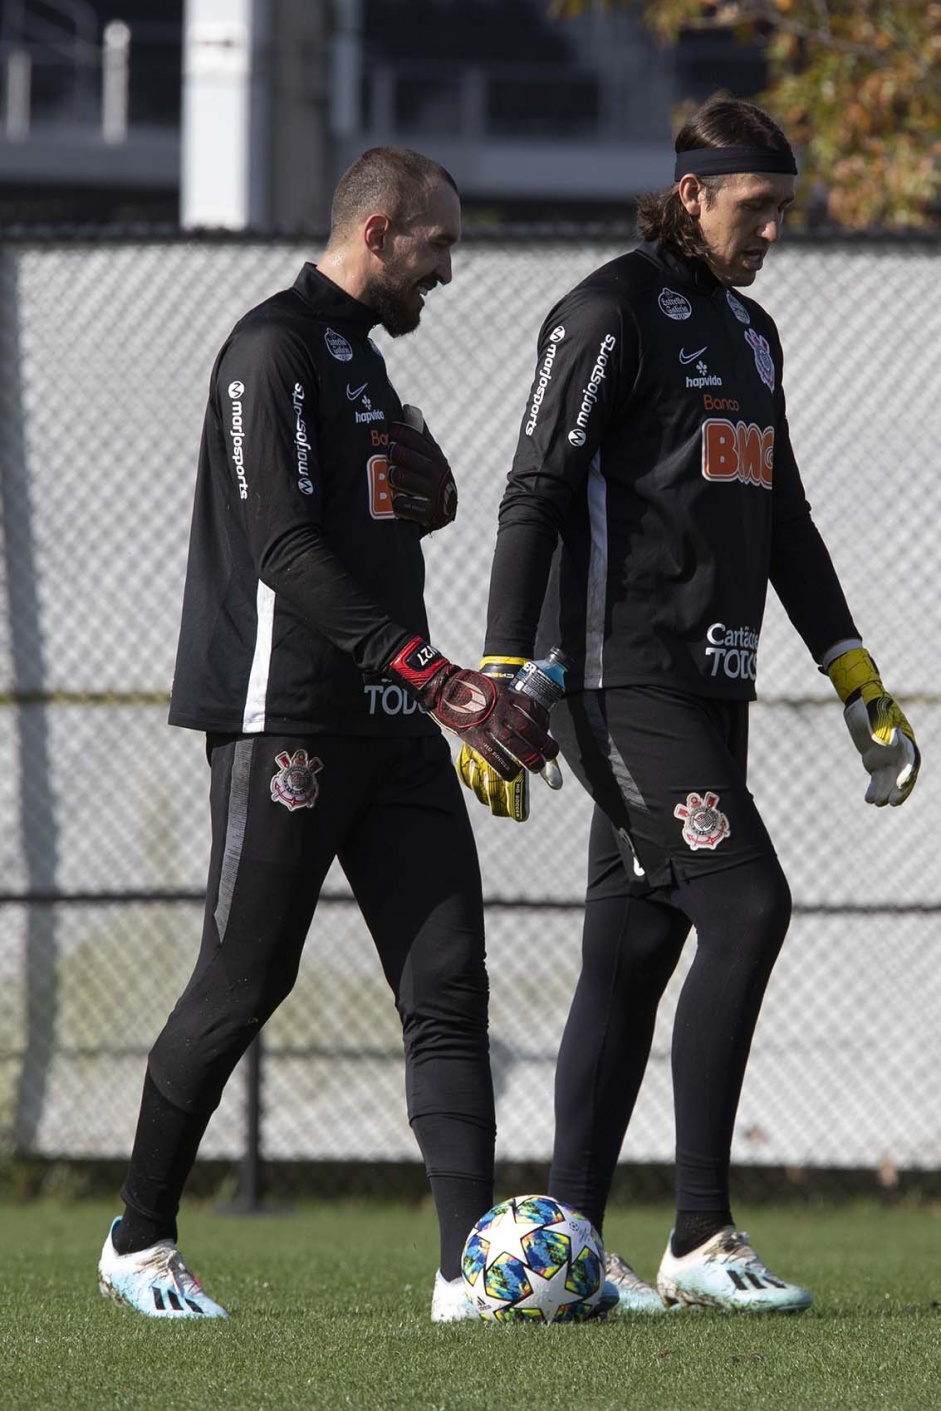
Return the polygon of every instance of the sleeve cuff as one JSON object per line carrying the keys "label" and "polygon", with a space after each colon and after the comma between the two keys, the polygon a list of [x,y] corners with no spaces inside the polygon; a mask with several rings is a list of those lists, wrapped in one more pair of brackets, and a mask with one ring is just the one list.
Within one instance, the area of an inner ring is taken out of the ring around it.
{"label": "sleeve cuff", "polygon": [[822,656],[819,662],[819,670],[825,675],[829,668],[838,657],[851,650],[862,648],[863,644],[861,638],[852,638],[839,641],[831,646]]}

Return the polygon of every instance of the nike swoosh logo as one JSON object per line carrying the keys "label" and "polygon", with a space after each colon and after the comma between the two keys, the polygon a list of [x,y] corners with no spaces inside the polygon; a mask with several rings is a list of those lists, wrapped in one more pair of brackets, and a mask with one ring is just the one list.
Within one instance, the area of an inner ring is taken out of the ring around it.
{"label": "nike swoosh logo", "polygon": [[693,362],[703,354],[707,349],[708,345],[704,345],[703,347],[695,352],[688,354],[682,349],[679,354],[679,360],[682,365],[687,365]]}
{"label": "nike swoosh logo", "polygon": [[351,401],[357,400],[368,387],[368,382],[357,389],[355,391],[350,389],[349,383],[346,387],[346,392],[347,398]]}

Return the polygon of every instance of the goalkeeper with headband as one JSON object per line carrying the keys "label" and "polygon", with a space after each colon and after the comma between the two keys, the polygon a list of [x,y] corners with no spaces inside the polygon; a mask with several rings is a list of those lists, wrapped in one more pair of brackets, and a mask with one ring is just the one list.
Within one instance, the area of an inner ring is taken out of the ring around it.
{"label": "goalkeeper with headband", "polygon": [[[746,781],[748,716],[767,590],[772,585],[797,631],[841,698],[850,735],[869,777],[865,799],[878,806],[902,804],[915,785],[920,759],[912,730],[864,646],[808,504],[789,437],[778,330],[764,309],[746,295],[778,238],[795,190],[796,162],[786,138],[769,116],[752,104],[731,100],[708,103],[678,133],[672,186],[640,202],[641,245],[592,273],[550,310],[539,336],[535,375],[500,511],[482,671],[504,680],[527,658],[557,644],[572,663],[551,727],[569,767],[594,800],[580,976],[557,1060],[555,1141],[549,1190],[602,1226],[610,1184],[648,1060],[658,1005],[692,927],[697,949],[677,1004],[672,1049],[676,1150],[676,1219],[655,1284],[648,1284],[616,1253],[607,1270],[627,1311],[706,1304],[728,1309],[799,1310],[811,1303],[809,1292],[770,1271],[735,1225],[730,1206],[729,1165],[734,1120],[760,1004],[791,917],[789,888]],[[495,814],[526,819],[525,775],[507,785],[468,747],[458,762],[463,779]]]}

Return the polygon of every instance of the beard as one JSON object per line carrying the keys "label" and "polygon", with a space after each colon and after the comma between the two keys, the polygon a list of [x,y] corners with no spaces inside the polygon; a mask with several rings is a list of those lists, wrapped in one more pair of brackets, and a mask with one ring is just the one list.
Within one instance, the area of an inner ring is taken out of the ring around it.
{"label": "beard", "polygon": [[369,291],[366,302],[375,310],[383,327],[394,338],[410,333],[418,327],[421,318],[422,304],[413,286],[401,286],[389,281],[375,281]]}

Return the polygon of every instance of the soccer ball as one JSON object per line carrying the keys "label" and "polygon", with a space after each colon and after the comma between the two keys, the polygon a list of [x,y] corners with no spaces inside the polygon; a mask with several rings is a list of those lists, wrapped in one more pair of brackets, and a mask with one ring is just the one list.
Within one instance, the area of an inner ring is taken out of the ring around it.
{"label": "soccer ball", "polygon": [[604,1280],[604,1255],[601,1239],[589,1220],[565,1203],[545,1195],[525,1195],[497,1204],[478,1221],[466,1241],[462,1261],[463,1278],[472,1301],[482,1318],[489,1321],[525,1320],[543,1323],[581,1321],[591,1316],[600,1299]]}

